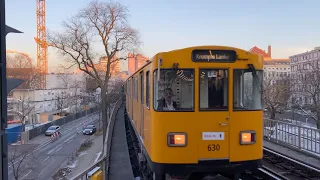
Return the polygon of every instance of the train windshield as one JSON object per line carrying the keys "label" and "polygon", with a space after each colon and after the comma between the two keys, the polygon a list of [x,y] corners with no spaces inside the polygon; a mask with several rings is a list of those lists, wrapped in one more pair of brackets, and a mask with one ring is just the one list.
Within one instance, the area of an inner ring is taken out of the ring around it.
{"label": "train windshield", "polygon": [[154,70],[154,109],[157,111],[194,111],[194,69],[160,69],[160,78],[158,81],[158,70]]}
{"label": "train windshield", "polygon": [[228,110],[228,70],[224,69],[200,69],[199,80],[200,104],[200,110],[213,110],[215,111]]}
{"label": "train windshield", "polygon": [[262,70],[252,71],[252,69],[248,69],[244,70],[234,70],[234,76],[233,80],[234,85],[233,92],[233,104],[234,110],[261,110],[262,108],[262,90],[261,92],[262,86],[263,76],[263,72]]}

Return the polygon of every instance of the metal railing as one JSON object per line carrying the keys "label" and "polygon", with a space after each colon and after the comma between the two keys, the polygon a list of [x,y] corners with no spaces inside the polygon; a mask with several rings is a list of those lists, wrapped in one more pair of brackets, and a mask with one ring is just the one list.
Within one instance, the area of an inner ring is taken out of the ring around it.
{"label": "metal railing", "polygon": [[98,167],[102,170],[104,174],[104,178],[102,179],[107,179],[108,172],[109,166],[110,152],[112,136],[117,113],[123,102],[123,98],[120,98],[115,104],[111,113],[112,113],[110,116],[110,120],[107,127],[106,136],[104,144],[104,149],[103,156],[95,163],[91,166],[85,169],[81,172],[74,176],[75,177],[70,178],[70,180],[88,180],[87,174],[91,171],[97,167]]}
{"label": "metal railing", "polygon": [[302,153],[307,153],[313,156],[316,156],[320,158],[320,130],[315,128],[303,126],[302,124],[296,124],[288,123],[283,121],[267,119],[264,119],[264,137],[271,141],[288,146],[295,149],[304,152]]}

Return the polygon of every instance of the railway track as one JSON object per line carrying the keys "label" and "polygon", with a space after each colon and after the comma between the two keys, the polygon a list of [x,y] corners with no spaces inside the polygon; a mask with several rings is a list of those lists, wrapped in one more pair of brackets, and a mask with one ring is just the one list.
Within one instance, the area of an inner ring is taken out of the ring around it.
{"label": "railway track", "polygon": [[262,166],[262,168],[260,168],[256,171],[249,171],[241,175],[241,180],[255,180],[259,179],[259,180],[263,179],[270,180],[290,180],[290,179],[280,174],[269,168],[265,166]]}
{"label": "railway track", "polygon": [[287,180],[302,180],[300,179],[309,180],[320,180],[320,169],[311,165],[306,162],[302,162],[287,156],[283,154],[264,147],[263,152],[264,150],[264,157],[263,166],[256,171],[252,172],[247,172],[241,175],[241,179],[245,180],[264,179]]}
{"label": "railway track", "polygon": [[306,162],[302,162],[290,157],[286,156],[286,155],[272,150],[264,147],[264,166],[266,166],[270,168],[270,169],[283,177],[283,179],[288,179],[293,180],[297,179],[314,180],[320,180],[320,169],[311,165]]}

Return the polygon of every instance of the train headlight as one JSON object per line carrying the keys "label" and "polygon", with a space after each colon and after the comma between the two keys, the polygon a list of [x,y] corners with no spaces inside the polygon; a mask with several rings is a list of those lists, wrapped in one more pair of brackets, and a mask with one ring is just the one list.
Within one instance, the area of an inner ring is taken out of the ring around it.
{"label": "train headlight", "polygon": [[256,141],[256,132],[254,131],[241,131],[240,134],[240,143],[241,145],[254,144]]}
{"label": "train headlight", "polygon": [[168,133],[168,146],[186,146],[187,144],[187,134],[185,133],[179,133],[172,132]]}

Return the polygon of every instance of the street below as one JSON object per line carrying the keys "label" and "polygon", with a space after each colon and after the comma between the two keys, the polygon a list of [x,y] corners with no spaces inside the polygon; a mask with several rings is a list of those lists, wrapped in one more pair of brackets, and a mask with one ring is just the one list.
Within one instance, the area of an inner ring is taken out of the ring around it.
{"label": "street below", "polygon": [[[15,161],[9,162],[9,179],[14,180],[13,169],[20,173],[19,180],[36,179],[44,179],[49,180],[52,176],[68,159],[81,145],[84,141],[91,137],[90,136],[82,134],[82,130],[84,126],[90,124],[94,124],[98,129],[98,113],[93,115],[84,117],[69,123],[64,126],[61,126],[61,137],[57,138],[56,140],[50,141],[50,137],[45,137],[44,135],[40,135],[40,137],[36,137],[43,143],[35,147],[27,156],[23,155],[17,158]],[[19,169],[17,170],[18,165]]]}

